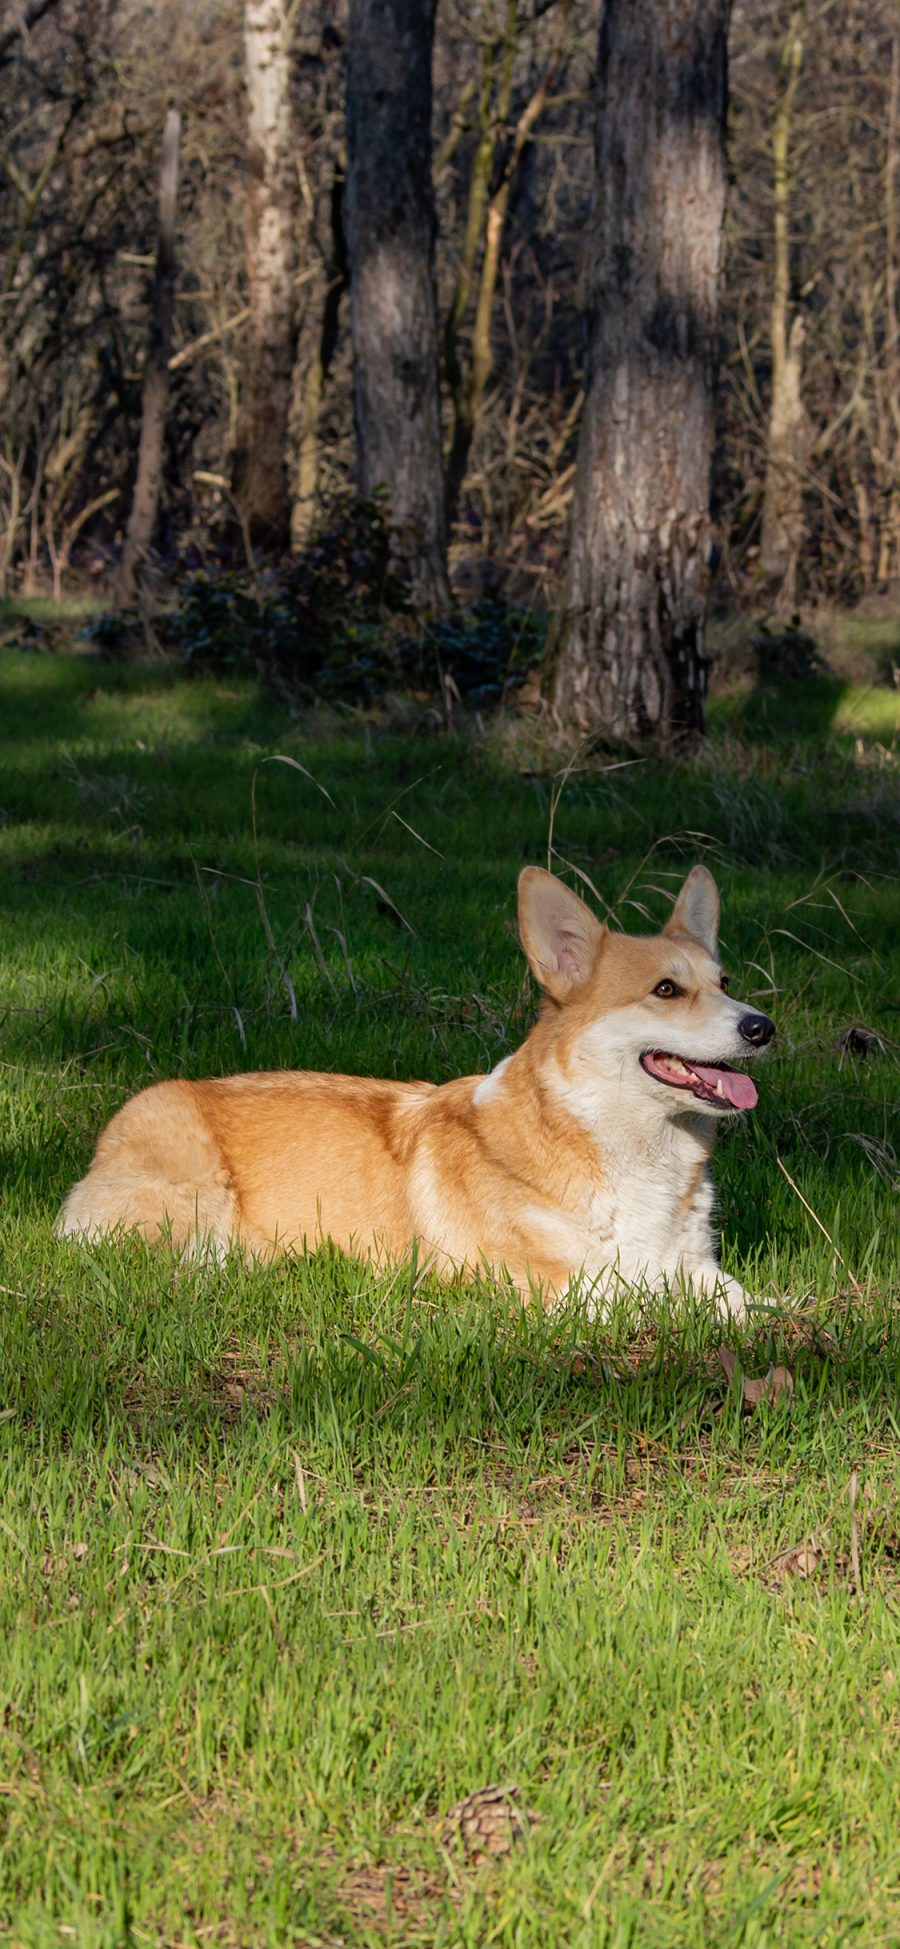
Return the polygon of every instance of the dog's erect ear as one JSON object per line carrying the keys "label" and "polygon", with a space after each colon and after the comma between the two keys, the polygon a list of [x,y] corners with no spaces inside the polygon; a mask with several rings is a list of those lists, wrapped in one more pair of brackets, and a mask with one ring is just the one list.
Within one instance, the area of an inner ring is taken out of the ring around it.
{"label": "dog's erect ear", "polygon": [[719,894],[711,873],[703,865],[697,865],[689,873],[675,901],[672,913],[661,931],[667,936],[687,935],[704,947],[714,959],[718,953],[718,929],[720,910]]}
{"label": "dog's erect ear", "polygon": [[522,944],[535,978],[552,998],[562,1002],[589,978],[602,947],[606,931],[582,900],[554,875],[538,867],[526,867],[520,875],[518,886],[519,927]]}

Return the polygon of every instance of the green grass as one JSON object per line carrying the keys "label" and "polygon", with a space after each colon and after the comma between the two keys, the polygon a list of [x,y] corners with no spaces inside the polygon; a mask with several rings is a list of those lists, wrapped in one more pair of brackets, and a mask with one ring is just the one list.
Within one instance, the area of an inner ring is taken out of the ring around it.
{"label": "green grass", "polygon": [[0,642],[15,640],[22,630],[22,625],[55,626],[71,640],[72,630],[92,617],[103,613],[104,605],[101,595],[97,593],[57,598],[47,595],[36,595],[32,597],[0,598]]}
{"label": "green grass", "polygon": [[[897,798],[890,694],[811,684],[795,696],[717,703],[708,752],[678,765],[575,770],[563,787],[526,732],[476,742],[349,725],[290,726],[247,685],[214,686],[78,658],[8,652],[0,660],[0,908],[4,1200],[0,1217],[0,1938],[22,1945],[367,1945],[743,1945],[900,1942],[900,1467],[895,1095]],[[147,1080],[284,1063],[439,1078],[490,1066],[525,1033],[532,1006],[514,937],[514,880],[522,862],[545,859],[553,806],[557,853],[593,880],[627,926],[655,925],[688,863],[706,857],[723,887],[725,956],[737,991],[777,1016],[780,1038],[755,1117],[723,1140],[716,1162],[727,1266],[770,1300],[732,1343],[748,1375],[787,1363],[794,1393],[745,1416],[716,1356],[722,1334],[708,1318],[635,1302],[603,1326],[511,1308],[487,1288],[445,1289],[408,1267],[377,1276],[324,1251],[311,1261],[183,1274],[139,1245],[62,1246],[53,1217],[108,1113]],[[477,1867],[442,1842],[442,1816],[465,1794],[499,1780],[539,1817],[508,1859]],[[258,856],[250,828],[253,771],[277,752],[308,769],[268,763],[257,774]]]}

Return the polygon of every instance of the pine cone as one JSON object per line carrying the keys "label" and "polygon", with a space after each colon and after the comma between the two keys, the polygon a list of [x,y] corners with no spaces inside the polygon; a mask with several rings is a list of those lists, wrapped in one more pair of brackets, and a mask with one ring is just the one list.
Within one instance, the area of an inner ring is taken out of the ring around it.
{"label": "pine cone", "polygon": [[508,1855],[516,1843],[526,1838],[537,1816],[518,1805],[521,1790],[515,1786],[506,1787],[491,1785],[471,1793],[447,1813],[442,1835],[444,1847],[461,1844],[467,1859],[475,1865],[489,1858]]}

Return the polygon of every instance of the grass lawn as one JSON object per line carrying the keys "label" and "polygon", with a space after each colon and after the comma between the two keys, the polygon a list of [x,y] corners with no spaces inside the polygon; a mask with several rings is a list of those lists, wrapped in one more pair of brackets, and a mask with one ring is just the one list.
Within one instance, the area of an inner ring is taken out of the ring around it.
{"label": "grass lawn", "polygon": [[[360,1945],[659,1946],[900,1943],[900,1330],[896,1210],[897,864],[896,697],[827,683],[718,701],[707,752],[677,765],[575,770],[564,782],[513,737],[465,741],[335,724],[304,734],[253,689],[13,649],[0,656],[0,1078],[5,1189],[0,1216],[0,1939],[23,1945]],[[705,857],[723,888],[725,958],[736,991],[778,1018],[779,1040],[755,1116],[722,1140],[717,1162],[726,1266],[766,1299],[748,1330],[728,1335],[739,1369],[728,1386],[715,1322],[639,1301],[603,1325],[513,1308],[487,1288],[444,1289],[409,1266],[378,1276],[328,1253],[276,1267],[186,1272],[137,1244],[61,1245],[53,1218],[105,1118],[131,1091],[154,1078],[288,1064],[442,1078],[490,1066],[522,1037],[534,1005],[514,938],[514,882],[524,861],[546,861],[550,824],[561,870],[589,876],[625,926],[657,925],[687,864]],[[507,1855],[476,1862],[443,1826],[452,1805],[491,1783],[518,1788],[529,1831]],[[742,1413],[740,1378],[787,1365],[794,1388]]]}

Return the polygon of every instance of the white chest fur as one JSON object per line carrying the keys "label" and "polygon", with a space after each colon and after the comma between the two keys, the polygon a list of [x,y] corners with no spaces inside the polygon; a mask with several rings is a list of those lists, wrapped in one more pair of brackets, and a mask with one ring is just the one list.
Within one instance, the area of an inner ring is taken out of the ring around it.
{"label": "white chest fur", "polygon": [[553,1094],[580,1126],[589,1132],[596,1148],[597,1168],[592,1181],[557,1205],[537,1200],[529,1207],[528,1220],[545,1236],[548,1249],[591,1282],[613,1266],[625,1280],[656,1285],[683,1272],[710,1271],[715,1251],[711,1222],[713,1192],[708,1167],[711,1144],[707,1120],[689,1112],[673,1117],[660,1117],[638,1086],[630,1088],[621,1074],[598,1089],[595,1078],[589,1093],[559,1071],[553,1079]]}

